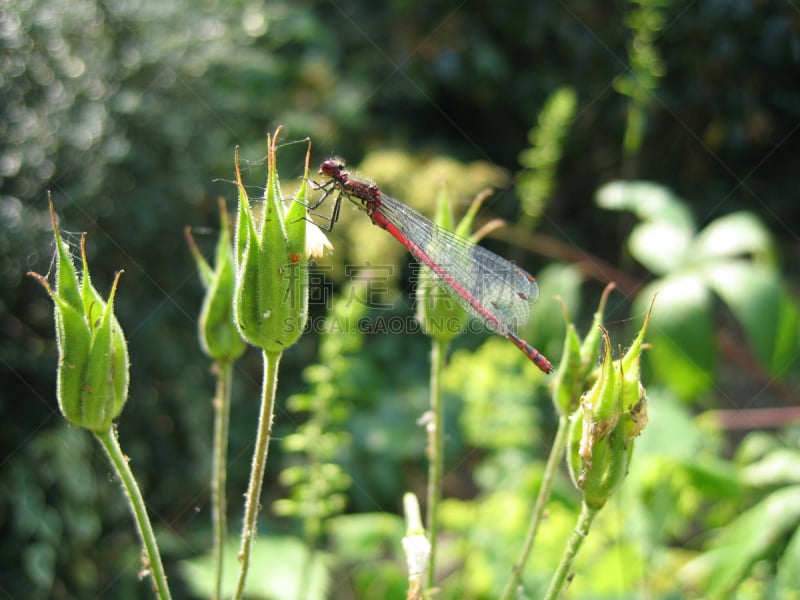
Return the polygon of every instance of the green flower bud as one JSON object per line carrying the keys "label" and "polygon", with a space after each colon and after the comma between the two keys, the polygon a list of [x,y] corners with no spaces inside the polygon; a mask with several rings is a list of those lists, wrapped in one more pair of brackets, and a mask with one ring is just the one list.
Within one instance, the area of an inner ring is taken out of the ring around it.
{"label": "green flower bud", "polygon": [[576,486],[582,490],[584,502],[591,508],[598,509],[602,507],[612,492],[616,489],[627,469],[628,456],[619,446],[620,433],[616,430],[622,413],[620,401],[620,379],[614,365],[611,354],[611,348],[607,333],[604,331],[605,352],[599,376],[592,388],[583,395],[580,408],[574,417],[570,434],[570,448],[569,457],[570,473]]}
{"label": "green flower bud", "polygon": [[423,579],[427,570],[431,552],[431,545],[426,535],[422,524],[418,500],[413,493],[408,492],[403,495],[403,501],[406,524],[406,534],[402,541],[404,552],[406,556],[409,583],[407,598],[422,598]]}
{"label": "green flower bud", "polygon": [[598,349],[602,332],[601,326],[603,321],[605,308],[608,297],[612,291],[616,288],[616,284],[612,282],[605,287],[600,300],[597,311],[593,315],[592,325],[581,347],[581,358],[586,372],[594,368],[596,361]]}
{"label": "green flower bud", "polygon": [[581,406],[574,416],[571,424],[568,462],[572,479],[576,486],[582,490],[584,503],[592,509],[600,509],[621,483],[627,473],[633,450],[634,441],[647,424],[646,395],[640,380],[640,358],[643,338],[649,321],[650,311],[647,318],[628,352],[619,360],[612,360],[611,345],[607,332],[603,330],[604,356],[599,375],[594,385],[581,397]]}
{"label": "green flower bud", "polygon": [[216,249],[215,268],[211,268],[200,253],[187,227],[186,235],[190,248],[197,263],[199,272],[206,291],[198,325],[200,343],[205,353],[217,361],[232,361],[240,357],[246,347],[234,322],[233,303],[235,280],[235,269],[227,210],[224,200],[220,199],[219,203],[220,215],[220,234]]}
{"label": "green flower bud", "polygon": [[639,435],[646,425],[648,421],[646,391],[641,382],[640,360],[643,341],[655,300],[654,296],[642,326],[634,342],[620,361],[623,376],[622,393],[622,403],[625,413],[626,440],[632,440]]}
{"label": "green flower bud", "polygon": [[594,367],[597,349],[601,335],[604,312],[608,296],[615,287],[614,283],[607,285],[603,293],[597,310],[594,315],[592,325],[585,339],[581,342],[574,327],[570,322],[564,305],[565,318],[567,325],[566,337],[559,371],[555,382],[553,398],[557,410],[563,414],[569,415],[573,413],[577,407],[578,401],[589,379],[590,371]]}
{"label": "green flower bud", "polygon": [[254,215],[241,178],[237,150],[236,165],[237,185],[239,192],[239,206],[236,236],[236,281],[234,299],[235,321],[241,335],[248,343],[259,347],[268,353],[280,353],[298,339],[304,328],[307,319],[308,287],[305,208],[310,147],[306,159],[304,178],[295,200],[287,210],[282,201],[276,167],[276,148],[274,139],[269,141],[268,174],[265,201],[261,215]]}
{"label": "green flower bud", "polygon": [[[417,319],[421,323],[425,334],[442,342],[448,342],[461,333],[465,328],[469,317],[465,308],[457,302],[447,288],[432,272],[428,267],[421,265],[416,289],[417,311]],[[436,224],[448,231],[452,231],[453,215],[445,189],[441,188],[437,203],[437,210],[434,220]],[[467,230],[472,222],[470,218]]]}
{"label": "green flower bud", "polygon": [[59,351],[59,363],[57,373],[57,395],[61,412],[70,423],[100,433],[107,431],[121,411],[127,398],[129,375],[129,364],[127,346],[122,330],[113,312],[113,301],[121,272],[117,272],[107,303],[103,300],[91,283],[85,248],[85,234],[81,241],[82,267],[82,279],[79,278],[66,244],[61,238],[52,201],[50,207],[56,247],[56,288],[52,289],[44,276],[34,273],[28,273],[40,282],[54,301],[57,346]]}
{"label": "green flower bud", "polygon": [[568,321],[566,331],[566,337],[559,369],[554,383],[553,400],[557,411],[564,415],[571,415],[577,407],[577,400],[581,395],[583,380],[581,376],[582,367],[581,358],[581,343],[574,325]]}

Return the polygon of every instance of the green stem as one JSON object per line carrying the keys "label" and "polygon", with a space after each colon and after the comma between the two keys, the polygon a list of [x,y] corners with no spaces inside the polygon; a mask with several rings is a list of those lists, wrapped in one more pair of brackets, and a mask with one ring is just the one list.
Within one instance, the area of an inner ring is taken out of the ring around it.
{"label": "green stem", "polygon": [[171,599],[166,577],[152,525],[148,517],[144,500],[128,463],[128,458],[123,454],[113,427],[104,432],[95,434],[103,447],[116,471],[121,483],[135,521],[138,533],[143,544],[148,564],[146,565],[154,580],[157,596],[161,600],[167,600]]}
{"label": "green stem", "polygon": [[427,425],[429,433],[429,463],[427,497],[427,528],[430,545],[430,557],[428,565],[427,582],[428,589],[432,590],[435,586],[435,568],[437,545],[438,515],[441,496],[441,485],[444,457],[444,411],[440,375],[443,368],[448,342],[433,338],[431,354],[430,389],[430,420]]}
{"label": "green stem", "polygon": [[213,600],[221,599],[223,575],[223,550],[226,538],[227,523],[226,518],[227,505],[226,494],[226,469],[233,366],[233,361],[223,360],[217,362],[217,381],[215,397],[213,401],[214,423],[211,493],[212,508],[213,548],[216,575]]}
{"label": "green stem", "polygon": [[580,515],[574,531],[569,539],[560,563],[555,573],[545,596],[545,600],[556,600],[561,592],[566,582],[577,554],[584,540],[587,536],[593,520],[599,510],[590,508],[583,502]]}
{"label": "green stem", "polygon": [[520,557],[514,566],[511,577],[508,582],[501,597],[502,600],[511,599],[519,583],[522,572],[527,562],[534,543],[538,528],[542,520],[545,505],[549,499],[553,481],[568,440],[569,420],[567,416],[560,416],[559,423],[556,436],[552,445],[530,521],[528,530]]}
{"label": "green stem", "polygon": [[249,484],[245,505],[245,513],[241,537],[241,543],[239,555],[240,565],[240,571],[234,598],[238,600],[242,598],[249,566],[252,543],[256,534],[257,518],[270,438],[271,438],[275,396],[277,389],[277,376],[281,353],[271,353],[263,352],[264,366],[261,406],[256,443],[254,451]]}

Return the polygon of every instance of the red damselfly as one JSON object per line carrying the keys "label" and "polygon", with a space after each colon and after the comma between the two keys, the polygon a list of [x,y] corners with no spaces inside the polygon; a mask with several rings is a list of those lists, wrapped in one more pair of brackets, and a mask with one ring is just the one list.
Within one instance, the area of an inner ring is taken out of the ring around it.
{"label": "red damselfly", "polygon": [[408,249],[415,258],[428,267],[452,292],[451,296],[489,329],[507,338],[545,373],[550,373],[554,368],[547,358],[515,333],[514,328],[523,325],[529,318],[532,304],[538,299],[539,289],[535,278],[511,262],[456,234],[440,227],[404,203],[382,192],[376,184],[354,176],[345,170],[345,163],[337,158],[323,161],[319,171],[328,181],[316,187],[324,191],[323,196],[308,208],[315,209],[334,193],[338,192],[326,229],[330,231],[338,219],[342,196],[346,197],[366,212],[374,224],[386,230]]}

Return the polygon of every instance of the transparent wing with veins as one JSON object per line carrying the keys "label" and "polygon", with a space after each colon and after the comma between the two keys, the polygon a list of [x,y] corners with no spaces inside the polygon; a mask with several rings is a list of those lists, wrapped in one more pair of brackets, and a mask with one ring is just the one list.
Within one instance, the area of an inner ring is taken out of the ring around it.
{"label": "transparent wing with veins", "polygon": [[[432,270],[439,278],[453,281],[447,281],[455,290],[450,295],[462,306],[496,332],[503,335],[525,324],[530,318],[532,307],[539,297],[539,288],[535,278],[511,262],[459,235],[442,228],[404,204],[381,192],[375,210],[388,222],[393,224],[412,244],[406,244],[410,252],[421,262],[429,266],[433,262],[441,268]],[[487,316],[485,310],[496,316],[497,322]],[[459,287],[467,292],[466,297],[460,293]]]}

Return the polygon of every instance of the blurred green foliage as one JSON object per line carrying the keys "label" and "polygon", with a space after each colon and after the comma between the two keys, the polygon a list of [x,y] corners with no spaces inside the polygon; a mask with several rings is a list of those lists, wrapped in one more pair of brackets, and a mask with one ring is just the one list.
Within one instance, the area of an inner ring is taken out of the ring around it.
{"label": "blurred green foliage", "polygon": [[665,74],[665,65],[659,54],[656,42],[667,24],[665,10],[671,3],[667,0],[631,0],[632,5],[623,20],[632,33],[626,48],[630,71],[614,80],[615,90],[631,99],[627,111],[627,119],[623,144],[623,149],[626,157],[635,157],[644,141],[648,108],[653,105],[660,80]]}
{"label": "blurred green foliage", "polygon": [[[120,433],[153,515],[176,597],[196,597],[177,570],[177,561],[202,555],[209,545],[208,484],[212,383],[195,335],[202,294],[181,231],[189,223],[208,255],[216,236],[202,237],[203,227],[216,228],[216,196],[235,197],[230,179],[234,144],[260,174],[267,131],[284,123],[289,141],[312,135],[317,159],[336,152],[399,197],[427,213],[444,176],[451,199],[465,201],[488,184],[500,188],[482,214],[518,220],[514,173],[542,108],[557,88],[574,89],[576,109],[569,122],[537,234],[539,257],[496,240],[486,242],[537,274],[543,293],[526,337],[552,358],[564,337],[558,293],[580,323],[602,287],[582,286],[582,266],[560,254],[554,238],[578,251],[583,261],[612,266],[635,282],[610,307],[611,322],[642,314],[657,280],[663,288],[655,309],[648,363],[658,389],[650,394],[651,419],[616,505],[609,507],[579,559],[571,594],[675,596],[677,567],[682,584],[724,595],[733,581],[746,590],[796,590],[797,521],[791,509],[797,481],[756,478],[796,459],[797,430],[750,434],[741,445],[716,423],[692,415],[700,407],[734,409],[797,401],[797,279],[785,264],[796,264],[800,218],[794,165],[799,148],[800,88],[788,74],[798,71],[797,12],[784,3],[664,3],[648,49],[658,53],[657,78],[644,81],[630,51],[638,30],[630,4],[501,2],[456,7],[447,1],[324,2],[8,0],[0,13],[0,424],[0,585],[9,596],[31,598],[150,597],[138,577],[139,555],[128,515],[103,461],[83,434],[65,427],[57,412],[51,306],[25,271],[48,272],[52,254],[45,190],[51,190],[66,231],[91,231],[95,286],[106,292],[117,269],[127,270],[116,299],[117,314],[129,337],[133,379]],[[544,388],[532,378],[523,356],[503,340],[475,335],[457,339],[448,371],[446,523],[450,539],[441,562],[449,597],[493,597],[510,567],[552,425]],[[355,597],[403,597],[402,525],[386,512],[399,512],[402,492],[424,487],[424,433],[415,421],[425,407],[427,343],[423,336],[364,335],[363,347],[329,383],[349,416],[339,462],[353,482],[346,514],[328,520],[326,540],[337,562],[322,565],[344,574]],[[362,215],[344,211],[335,254],[319,264],[320,295],[310,317],[325,316],[332,286],[354,276],[348,265],[388,266],[387,280],[369,280],[389,309],[372,308],[371,316],[413,318],[404,249]],[[252,444],[260,360],[248,354],[236,375],[230,450],[231,523],[236,523]],[[551,515],[524,583],[531,598],[543,586],[572,523],[576,499],[565,479],[557,483]],[[302,377],[303,369],[318,361],[315,336],[304,336],[282,361],[281,399],[322,384]],[[598,188],[621,176],[658,183],[620,212],[599,210],[591,200]],[[648,92],[634,162],[622,159],[631,95],[615,91],[614,80]],[[288,495],[277,479],[285,457],[275,451],[268,467],[264,506]],[[297,524],[266,513],[261,533],[300,533]],[[285,412],[280,403],[275,436],[292,435],[303,417]],[[304,144],[282,147],[281,164],[301,166]],[[289,550],[266,548],[267,555],[304,557],[294,540]],[[764,520],[778,507],[784,519]]]}
{"label": "blurred green foliage", "polygon": [[[293,536],[259,536],[254,545],[252,563],[259,566],[248,580],[248,598],[303,598],[307,600],[322,600],[327,597],[326,592],[330,587],[330,572],[326,564],[327,557],[322,553],[311,554],[302,541]],[[181,564],[181,573],[190,584],[192,592],[198,597],[210,597],[214,588],[213,574],[216,567],[210,557],[206,556],[186,561]],[[235,589],[235,576],[239,566],[237,541],[231,540],[224,548],[224,558],[226,578],[222,590],[222,597],[230,597]]]}
{"label": "blurred green foliage", "polygon": [[714,332],[721,323],[716,316],[719,312],[714,295],[723,303],[744,333],[744,339],[753,355],[771,378],[790,379],[798,373],[797,358],[800,353],[800,307],[783,282],[775,251],[773,238],[759,217],[750,212],[731,213],[714,220],[699,232],[685,202],[663,187],[646,182],[614,182],[598,190],[598,205],[613,210],[631,210],[642,220],[632,231],[628,247],[633,257],[659,277],[648,284],[638,296],[634,306],[641,313],[653,293],[659,293],[660,310],[653,321],[657,329],[650,337],[654,347],[649,357],[656,376],[680,396],[691,399],[709,391],[718,379],[715,373],[716,354]]}
{"label": "blurred green foliage", "polygon": [[531,147],[520,153],[519,160],[523,169],[516,179],[516,190],[520,197],[522,212],[529,221],[528,227],[537,222],[555,190],[557,169],[562,157],[564,142],[563,138],[569,133],[570,126],[575,117],[577,99],[572,88],[564,87],[553,92],[542,109],[537,126],[529,131],[528,137]]}

